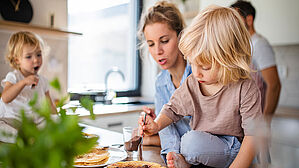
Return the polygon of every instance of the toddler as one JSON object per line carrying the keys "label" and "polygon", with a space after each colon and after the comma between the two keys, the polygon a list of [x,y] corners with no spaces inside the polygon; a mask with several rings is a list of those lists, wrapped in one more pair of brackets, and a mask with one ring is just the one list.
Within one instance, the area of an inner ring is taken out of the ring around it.
{"label": "toddler", "polygon": [[[24,109],[26,115],[34,117],[35,123],[40,123],[41,119],[33,114],[28,104],[28,103],[33,97],[36,92],[38,95],[39,103],[43,98],[47,98],[51,103],[53,109],[53,113],[56,113],[56,109],[52,101],[49,93],[49,89],[48,82],[46,78],[38,74],[38,72],[41,68],[43,61],[43,54],[44,44],[40,37],[30,32],[21,31],[16,33],[11,36],[7,45],[7,51],[6,58],[12,68],[16,70],[8,73],[5,78],[1,81],[1,85],[4,89],[1,97],[0,106],[0,132],[4,132],[9,133],[15,135],[17,131],[16,131],[15,127],[16,122],[20,122],[21,118],[20,113],[21,109]],[[13,142],[14,138],[10,138],[0,135],[0,141],[7,142]]]}

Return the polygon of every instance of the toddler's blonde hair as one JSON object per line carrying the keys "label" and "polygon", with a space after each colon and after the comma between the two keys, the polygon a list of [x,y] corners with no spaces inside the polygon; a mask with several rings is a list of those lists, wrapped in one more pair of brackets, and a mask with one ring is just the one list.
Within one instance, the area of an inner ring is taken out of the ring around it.
{"label": "toddler's blonde hair", "polygon": [[25,45],[29,45],[34,47],[35,49],[39,47],[41,50],[43,55],[44,48],[45,48],[43,40],[37,35],[31,32],[25,31],[22,31],[12,34],[7,44],[6,55],[6,59],[12,68],[17,69],[19,69],[19,65],[18,65],[16,60],[20,58],[22,56],[23,52],[23,48]]}
{"label": "toddler's blonde hair", "polygon": [[213,5],[208,7],[197,15],[183,33],[179,44],[179,48],[185,57],[190,63],[198,65],[211,65],[214,71],[215,67],[219,67],[219,82],[225,85],[234,82],[244,79],[250,78],[250,74],[251,70],[250,66],[251,60],[251,55],[250,36],[241,17],[238,12],[233,9]]}

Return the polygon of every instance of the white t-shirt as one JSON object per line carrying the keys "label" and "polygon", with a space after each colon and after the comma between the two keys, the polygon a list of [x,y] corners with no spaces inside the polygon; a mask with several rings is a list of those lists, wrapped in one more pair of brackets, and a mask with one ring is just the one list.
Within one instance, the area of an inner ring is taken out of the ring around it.
{"label": "white t-shirt", "polygon": [[256,33],[251,36],[252,46],[252,59],[254,66],[258,69],[256,70],[260,71],[265,69],[276,65],[275,59],[275,55],[273,50],[271,46],[267,40],[262,36],[259,34]]}
{"label": "white t-shirt", "polygon": [[[12,133],[13,128],[12,130],[10,123],[6,121],[16,120],[20,121],[21,119],[21,115],[20,110],[24,108],[26,116],[31,116],[34,118],[35,122],[39,123],[41,120],[41,118],[37,117],[35,113],[32,112],[28,104],[29,102],[33,97],[36,92],[38,95],[38,103],[40,103],[42,99],[46,98],[45,97],[45,93],[49,90],[49,86],[48,81],[44,76],[38,75],[39,77],[39,81],[37,85],[33,88],[30,87],[32,86],[25,86],[18,96],[12,101],[9,103],[4,103],[1,97],[0,106],[0,131],[2,130],[3,131]],[[20,81],[24,79],[24,77],[21,73],[21,72],[16,70],[12,72],[9,72],[6,76],[6,78],[1,81],[1,86],[4,87],[5,83],[8,82],[15,84]],[[0,141],[1,141],[2,137],[1,135],[0,137]],[[2,140],[2,141],[7,142],[6,140]]]}
{"label": "white t-shirt", "polygon": [[256,33],[251,36],[252,50],[252,59],[253,69],[257,70],[257,74],[253,75],[253,78],[258,86],[260,91],[261,91],[262,103],[262,107],[264,107],[266,89],[266,85],[262,77],[261,71],[267,68],[269,68],[276,65],[274,52],[270,44],[269,43],[264,37],[259,34]]}

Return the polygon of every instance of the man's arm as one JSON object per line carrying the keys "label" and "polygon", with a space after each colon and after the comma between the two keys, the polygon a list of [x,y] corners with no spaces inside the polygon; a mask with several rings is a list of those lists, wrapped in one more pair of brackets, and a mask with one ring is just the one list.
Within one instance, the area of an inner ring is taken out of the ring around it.
{"label": "man's arm", "polygon": [[256,154],[255,149],[254,142],[254,138],[257,138],[253,136],[245,136],[242,143],[241,147],[236,157],[233,162],[230,166],[230,168],[249,168]]}
{"label": "man's arm", "polygon": [[263,78],[267,86],[265,98],[264,112],[263,113],[266,120],[269,124],[270,124],[279,100],[279,98],[281,86],[277,70],[276,66],[272,66],[274,67],[267,68],[261,71],[262,75]]}

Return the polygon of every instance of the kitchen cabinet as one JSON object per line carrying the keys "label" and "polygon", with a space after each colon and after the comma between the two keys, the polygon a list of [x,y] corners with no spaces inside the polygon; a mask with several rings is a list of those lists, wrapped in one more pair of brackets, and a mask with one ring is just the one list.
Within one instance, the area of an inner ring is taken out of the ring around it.
{"label": "kitchen cabinet", "polygon": [[[119,104],[105,105],[100,103],[96,103],[93,107],[93,111],[97,119],[93,120],[90,117],[90,113],[86,109],[79,107],[79,101],[71,101],[71,102],[67,104],[62,108],[68,109],[67,112],[68,115],[78,115],[80,118],[80,122],[86,124],[101,128],[107,129],[112,131],[116,131],[122,133],[122,128],[126,126],[134,127],[134,128],[138,126],[138,119],[142,110],[143,106],[147,106],[151,108],[154,108],[154,104]],[[75,112],[74,114],[72,110],[69,109],[72,107],[78,107]]]}
{"label": "kitchen cabinet", "polygon": [[138,119],[141,111],[138,111],[136,112],[119,113],[117,114],[111,115],[97,116],[95,120],[93,120],[89,118],[82,118],[80,119],[80,123],[82,123],[93,126],[105,129],[112,131],[116,131],[117,132],[122,133],[122,128],[128,126],[135,128],[137,128],[138,124]]}

